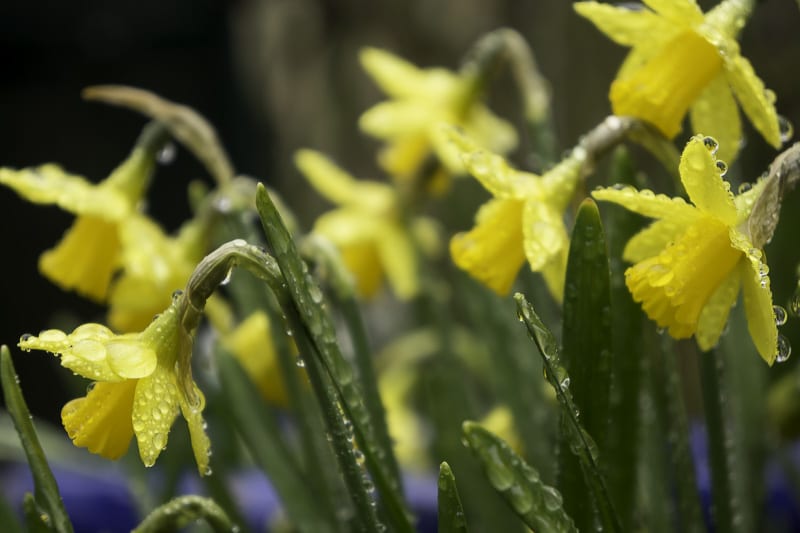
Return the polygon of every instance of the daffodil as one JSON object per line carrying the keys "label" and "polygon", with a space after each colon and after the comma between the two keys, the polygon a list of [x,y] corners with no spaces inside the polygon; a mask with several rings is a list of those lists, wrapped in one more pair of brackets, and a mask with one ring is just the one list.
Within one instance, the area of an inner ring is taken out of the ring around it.
{"label": "daffodil", "polygon": [[779,147],[781,143],[780,127],[774,104],[774,93],[767,90],[747,59],[741,56],[736,38],[752,8],[752,0],[725,0],[704,15],[694,0],[642,0],[649,9],[635,10],[593,2],[579,2],[573,5],[577,12],[590,20],[615,42],[632,48],[610,89],[610,100],[615,114],[638,117],[650,123],[670,139],[680,131],[683,118],[689,110],[693,129],[713,136],[721,143],[720,158],[727,160],[735,157],[742,135],[736,100],[755,127],[772,146]]}
{"label": "daffodil", "polygon": [[[309,150],[301,150],[296,155],[295,160],[298,167],[317,191],[339,207],[320,216],[315,223],[313,231],[327,238],[338,248],[349,271],[354,275],[358,292],[367,297],[374,295],[380,287],[385,274],[397,297],[405,299],[415,296],[419,288],[415,247],[399,208],[397,192],[393,187],[375,181],[357,180],[337,166],[320,153]],[[429,247],[435,247],[435,226],[432,221],[418,216],[411,224],[423,243],[429,243]]]}
{"label": "daffodil", "polygon": [[478,72],[455,73],[442,68],[421,69],[389,52],[367,47],[360,54],[362,66],[378,85],[392,100],[379,103],[365,112],[360,119],[359,125],[365,133],[388,142],[378,158],[381,166],[396,179],[405,180],[412,178],[419,171],[427,156],[435,152],[448,170],[453,173],[464,172],[459,156],[437,133],[436,125],[441,122],[459,125],[479,143],[496,152],[504,153],[514,148],[517,142],[516,133],[512,126],[495,115],[479,101],[476,94]]}
{"label": "daffodil", "polygon": [[555,167],[541,176],[513,169],[501,156],[485,151],[472,141],[452,128],[447,128],[447,135],[460,152],[467,169],[494,197],[481,207],[476,216],[476,226],[468,232],[456,234],[450,242],[450,253],[456,265],[499,294],[507,294],[526,258],[532,271],[542,273],[551,293],[559,302],[562,298],[568,248],[568,237],[563,214],[573,195],[580,178],[581,169],[585,154],[582,149],[577,149]]}
{"label": "daffodil", "polygon": [[255,311],[232,331],[222,336],[221,343],[226,350],[236,357],[244,369],[257,386],[261,394],[270,404],[282,406],[288,405],[286,389],[277,358],[275,347],[272,342],[270,321],[264,311]]}
{"label": "daffodil", "polygon": [[179,412],[183,414],[189,428],[194,455],[201,475],[208,472],[210,443],[204,429],[202,414],[204,398],[191,377],[191,372],[186,363],[191,351],[192,339],[181,323],[181,318],[176,301],[142,332],[117,335],[103,325],[93,323],[81,325],[69,334],[59,330],[45,330],[37,336],[24,335],[18,345],[24,350],[43,350],[58,355],[63,366],[95,382],[85,396],[71,401],[64,406],[61,413],[63,425],[75,445],[110,459],[118,459],[127,451],[132,437],[136,435],[141,461],[151,467],[167,444],[168,433]]}
{"label": "daffodil", "polygon": [[778,337],[767,266],[761,248],[764,242],[754,242],[748,224],[753,205],[765,187],[763,181],[744,193],[734,197],[727,182],[723,180],[715,155],[716,140],[698,135],[689,141],[681,157],[679,169],[682,182],[691,202],[626,187],[601,189],[592,193],[596,199],[613,202],[656,221],[631,239],[624,248],[623,258],[635,264],[625,271],[626,283],[635,301],[640,302],[647,316],[678,339],[694,336],[701,350],[709,350],[717,344],[741,288],[750,335],[760,356],[771,365],[778,351]]}
{"label": "daffodil", "polygon": [[107,179],[96,185],[77,175],[71,175],[58,166],[52,164],[18,170],[0,167],[0,183],[11,188],[25,199],[38,204],[54,204],[78,216],[57,247],[43,253],[39,262],[39,269],[47,277],[65,289],[73,289],[83,295],[100,302],[105,301],[113,274],[120,264],[120,227],[134,214],[141,199],[155,163],[156,151],[165,139],[162,127],[154,124],[145,128],[137,145],[129,156]]}
{"label": "daffodil", "polygon": [[142,215],[131,216],[118,230],[121,246],[120,273],[111,286],[109,298],[109,322],[112,327],[122,332],[139,331],[148,325],[155,314],[169,305],[172,293],[185,285],[194,268],[204,255],[206,234],[202,220],[192,220],[183,226],[176,237],[168,237],[157,224]]}

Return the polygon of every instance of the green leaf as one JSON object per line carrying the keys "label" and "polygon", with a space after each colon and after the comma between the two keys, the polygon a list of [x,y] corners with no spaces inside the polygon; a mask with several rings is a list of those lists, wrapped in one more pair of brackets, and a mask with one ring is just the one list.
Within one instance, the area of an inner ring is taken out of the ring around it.
{"label": "green leaf", "polygon": [[24,400],[8,347],[4,345],[0,349],[0,375],[5,403],[12,418],[33,476],[34,486],[33,500],[26,504],[26,515],[31,516],[31,512],[35,513],[38,523],[45,526],[47,530],[62,533],[72,533],[73,528],[65,509],[54,477],[50,469],[33,425],[30,413]]}
{"label": "green leaf", "polygon": [[157,508],[141,522],[139,526],[133,530],[133,533],[158,533],[168,531],[175,531],[198,520],[204,520],[215,533],[230,533],[239,529],[228,517],[225,513],[213,500],[193,495],[189,495],[176,498]]}
{"label": "green leaf", "polygon": [[596,504],[603,530],[616,532],[621,531],[619,520],[609,496],[605,480],[598,465],[597,446],[579,422],[579,412],[571,394],[569,376],[561,361],[555,337],[536,314],[533,307],[522,294],[518,293],[513,297],[517,303],[519,319],[526,324],[529,335],[536,344],[543,359],[546,378],[554,390],[562,412],[562,419],[571,452],[578,457],[587,487]]}
{"label": "green leaf", "polygon": [[533,530],[541,533],[560,532],[577,532],[574,522],[564,510],[562,497],[557,490],[542,483],[538,472],[521,458],[501,439],[476,423],[468,421],[463,424],[463,433],[467,444],[481,462],[485,473],[492,486],[499,491],[506,501],[522,520]]}
{"label": "green leaf", "polygon": [[[305,336],[310,340],[310,350],[303,350],[309,359],[318,357],[336,392],[347,417],[350,421],[361,452],[365,457],[367,466],[378,489],[392,526],[399,531],[412,531],[409,512],[404,500],[399,479],[394,478],[388,457],[393,452],[382,449],[380,440],[376,438],[374,425],[363,399],[363,395],[352,368],[341,353],[333,324],[325,308],[321,289],[308,273],[308,268],[301,258],[293,241],[263,184],[257,186],[256,204],[268,242],[274,253],[292,300],[291,304],[297,312],[286,313],[297,317],[301,329],[298,341]],[[306,366],[329,425],[337,422],[325,390],[325,379],[321,375],[315,384],[312,368],[316,361],[306,360]],[[337,432],[328,426],[335,440]],[[350,494],[357,500],[362,497],[358,494]],[[342,464],[346,478],[349,470]]]}
{"label": "green leaf", "polygon": [[[570,378],[569,388],[580,414],[582,425],[594,439],[601,453],[605,454],[608,450],[606,443],[610,413],[609,408],[612,359],[612,339],[609,265],[604,232],[597,207],[593,200],[587,199],[580,205],[571,239],[566,274],[563,308],[563,349],[561,357]],[[559,487],[565,499],[565,506],[580,530],[591,530],[594,512],[591,499],[582,497],[586,490],[578,459],[569,452],[569,444],[563,438],[560,456]]]}
{"label": "green leaf", "polygon": [[438,529],[439,533],[467,533],[466,521],[460,498],[458,492],[454,476],[447,462],[441,462],[438,483]]}
{"label": "green leaf", "polygon": [[[628,266],[622,259],[624,247],[630,238],[641,228],[642,220],[638,215],[618,206],[612,205],[608,208],[605,225],[609,252],[610,286],[614,356],[612,362],[612,389],[609,418],[609,430],[604,451],[607,478],[612,499],[619,514],[623,529],[627,531],[634,529],[634,513],[636,505],[640,426],[641,373],[644,365],[642,332],[643,316],[638,304],[634,302],[625,282],[624,272]],[[614,182],[636,185],[636,174],[630,157],[624,146],[618,146],[613,155],[611,175]]]}
{"label": "green leaf", "polygon": [[332,517],[326,517],[321,513],[323,508],[306,486],[303,474],[284,442],[280,428],[261,399],[255,386],[245,373],[236,359],[224,353],[220,353],[217,359],[221,384],[222,406],[257,464],[269,477],[279,495],[290,520],[299,531],[331,531]]}

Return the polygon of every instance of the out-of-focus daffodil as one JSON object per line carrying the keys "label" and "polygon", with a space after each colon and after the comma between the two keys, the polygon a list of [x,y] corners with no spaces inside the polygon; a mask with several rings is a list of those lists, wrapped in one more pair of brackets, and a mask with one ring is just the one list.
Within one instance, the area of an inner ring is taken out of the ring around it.
{"label": "out-of-focus daffodil", "polygon": [[175,238],[168,237],[159,226],[148,218],[139,215],[130,217],[119,229],[121,247],[120,274],[111,287],[109,298],[109,322],[111,326],[122,332],[138,331],[145,328],[155,314],[169,305],[172,292],[185,285],[195,266],[202,258],[206,248],[205,243],[206,239],[203,221],[194,220],[185,224]]}
{"label": "out-of-focus daffodil", "polygon": [[721,142],[720,157],[726,160],[735,158],[742,135],[736,100],[755,127],[772,146],[779,147],[781,143],[779,123],[774,104],[774,93],[766,89],[747,59],[741,56],[736,38],[752,8],[752,0],[725,0],[704,15],[694,0],[642,0],[651,9],[635,10],[593,2],[581,2],[574,4],[576,11],[590,20],[615,42],[632,48],[610,89],[610,98],[614,114],[632,116],[648,121],[670,139],[679,132],[684,115],[689,110],[694,131],[702,131],[713,136]]}
{"label": "out-of-focus daffodil", "polygon": [[541,176],[513,169],[502,157],[481,149],[478,145],[452,128],[445,128],[452,143],[460,152],[467,170],[495,197],[481,207],[476,216],[476,226],[468,232],[455,235],[450,242],[451,255],[456,265],[499,294],[507,294],[526,258],[532,270],[543,274],[549,290],[558,301],[562,300],[568,248],[568,236],[562,215],[572,197],[578,182],[585,153],[582,149],[577,149],[555,167]]}
{"label": "out-of-focus daffodil", "polygon": [[717,344],[739,292],[742,287],[749,332],[760,355],[769,364],[774,363],[778,350],[778,337],[767,266],[763,260],[762,243],[753,243],[747,223],[754,203],[764,188],[764,181],[735,198],[730,191],[730,185],[722,179],[714,154],[717,141],[697,135],[690,140],[682,155],[679,168],[682,182],[692,203],[646,191],[637,191],[631,187],[601,189],[592,193],[596,199],[617,203],[632,211],[658,220],[632,238],[625,247],[623,258],[635,264],[625,272],[626,283],[635,300],[641,303],[648,316],[675,338],[695,337],[701,350],[708,350]]}
{"label": "out-of-focus daffodil", "polygon": [[109,459],[117,459],[127,451],[132,437],[136,436],[141,460],[147,466],[152,466],[167,443],[168,433],[179,412],[183,414],[189,428],[194,455],[201,475],[208,472],[210,442],[205,432],[202,414],[205,399],[192,379],[190,370],[186,364],[192,349],[192,338],[182,325],[177,302],[173,304],[142,332],[118,335],[100,324],[83,324],[69,334],[59,330],[45,330],[36,337],[25,334],[18,345],[24,350],[44,350],[60,356],[62,366],[96,382],[85,396],[71,401],[62,408],[62,422],[74,444]]}
{"label": "out-of-focus daffodil", "polygon": [[392,100],[379,103],[365,112],[360,119],[359,125],[363,131],[388,143],[379,156],[380,165],[396,179],[405,180],[411,179],[431,153],[435,152],[449,172],[462,173],[464,168],[457,153],[437,132],[436,124],[444,122],[460,126],[481,145],[498,153],[504,153],[514,148],[517,142],[516,134],[512,126],[495,115],[479,101],[476,94],[479,74],[475,72],[455,73],[442,68],[421,69],[390,53],[379,49],[365,48],[360,55],[362,66],[378,85]]}
{"label": "out-of-focus daffodil", "polygon": [[96,185],[79,176],[69,174],[56,165],[49,164],[34,168],[17,170],[5,168],[0,169],[0,183],[11,188],[25,199],[38,204],[53,204],[77,215],[75,222],[56,247],[43,253],[39,262],[40,272],[65,289],[73,289],[83,295],[100,302],[105,301],[113,274],[120,263],[120,229],[135,212],[147,185],[155,163],[156,152],[164,139],[163,129],[156,124],[146,127],[131,155],[102,182]]}
{"label": "out-of-focus daffodil", "polygon": [[287,394],[274,346],[272,342],[270,322],[266,314],[262,311],[255,311],[232,331],[222,337],[221,344],[229,352],[235,356],[247,373],[257,386],[263,397],[271,404],[281,406],[288,405]]}
{"label": "out-of-focus daffodil", "polygon": [[[347,267],[354,276],[359,294],[369,297],[375,294],[380,287],[385,274],[396,295],[403,299],[414,297],[419,288],[415,246],[402,218],[395,189],[389,185],[371,181],[357,180],[337,166],[322,154],[309,150],[301,150],[295,156],[296,165],[318,192],[339,207],[320,216],[315,223],[313,231],[327,238],[338,248]],[[421,242],[435,244],[435,224],[427,218],[417,217],[412,221],[412,230],[419,234]]]}

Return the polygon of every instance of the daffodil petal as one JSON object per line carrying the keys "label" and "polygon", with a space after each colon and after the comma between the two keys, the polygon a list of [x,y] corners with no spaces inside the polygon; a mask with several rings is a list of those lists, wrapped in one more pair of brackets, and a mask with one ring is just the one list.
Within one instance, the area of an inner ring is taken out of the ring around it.
{"label": "daffodil petal", "polygon": [[565,279],[568,255],[568,249],[563,249],[557,254],[552,259],[542,267],[541,272],[550,293],[557,303],[561,303],[563,300]]}
{"label": "daffodil petal", "polygon": [[669,27],[651,35],[649,39],[640,42],[633,46],[628,54],[623,61],[616,75],[616,79],[624,79],[629,77],[653,57],[657,55],[669,42],[673,40],[681,29],[669,25]]}
{"label": "daffodil petal", "polygon": [[145,343],[134,337],[119,336],[105,343],[106,357],[110,367],[119,376],[130,379],[143,378],[153,373],[157,364],[157,353]]}
{"label": "daffodil petal", "polygon": [[696,208],[687,203],[683,199],[678,197],[672,198],[662,194],[657,195],[648,190],[638,191],[634,188],[629,186],[623,186],[619,188],[605,188],[592,191],[592,197],[598,200],[607,201],[618,204],[629,210],[647,217],[661,219],[661,218],[676,217],[683,219],[695,219],[698,215]]}
{"label": "daffodil petal", "polygon": [[81,294],[99,302],[104,302],[114,272],[119,265],[120,257],[120,247],[117,224],[95,216],[84,215],[78,217],[57,246],[43,253],[39,261],[39,269],[46,277],[65,289],[70,290],[74,289]]}
{"label": "daffodil petal", "polygon": [[591,21],[601,31],[616,43],[626,46],[633,46],[649,39],[672,27],[670,23],[652,11],[644,10],[633,10],[592,1],[574,3],[573,7],[578,14]]}
{"label": "daffodil petal", "polygon": [[501,199],[493,199],[482,206],[476,218],[476,226],[468,232],[456,234],[450,241],[450,251],[454,263],[500,295],[508,293],[525,259],[523,244],[522,219],[523,203],[517,200]]}
{"label": "daffodil petal", "polygon": [[473,176],[494,196],[498,198],[521,198],[527,195],[536,184],[537,176],[515,170],[508,164],[504,158],[484,149],[472,139],[451,126],[442,126],[442,130],[447,139],[459,150],[464,165],[469,173]]}
{"label": "daffodil petal", "polygon": [[732,164],[738,152],[742,137],[741,122],[737,105],[724,74],[720,74],[712,80],[690,109],[690,116],[693,131],[702,133],[712,137],[720,143],[716,157],[729,165]]}
{"label": "daffodil petal", "polygon": [[682,154],[679,166],[681,180],[691,200],[703,213],[713,216],[729,226],[734,225],[738,216],[729,184],[722,179],[715,157],[705,145],[703,135],[696,135],[689,140]]}
{"label": "daffodil petal", "polygon": [[105,342],[109,337],[97,334],[98,331],[112,333],[106,327],[96,324],[86,324],[78,328],[70,335],[55,329],[43,331],[37,336],[25,336],[19,341],[19,346],[22,350],[29,351],[33,349],[47,351],[60,356],[62,366],[84,377],[97,381],[119,382],[124,379],[110,367],[105,346]]}
{"label": "daffodil petal", "polygon": [[744,112],[754,126],[773,147],[777,148],[781,147],[781,138],[777,113],[774,104],[768,97],[764,84],[754,71],[753,67],[747,59],[738,54],[731,54],[724,57],[724,69],[729,83]]}
{"label": "daffodil petal", "polygon": [[152,466],[167,443],[168,433],[179,411],[179,393],[175,380],[173,370],[159,365],[151,375],[138,381],[133,401],[132,418],[133,429],[137,439],[140,457],[145,466]]}
{"label": "daffodil petal", "polygon": [[[581,172],[585,157],[585,152],[576,150],[554,167],[543,174],[539,182],[542,197],[547,198],[547,203],[553,206],[560,211],[564,209],[572,199],[581,177]],[[526,196],[530,197],[531,191]],[[534,188],[529,186],[529,190]]]}
{"label": "daffodil petal", "polygon": [[738,267],[717,287],[700,313],[697,329],[695,336],[700,350],[707,351],[716,346],[727,322],[730,311],[736,302],[740,286],[740,273]]}
{"label": "daffodil petal", "polygon": [[430,125],[433,117],[443,120],[455,121],[456,117],[449,115],[446,109],[442,108],[435,109],[415,100],[393,100],[379,103],[364,112],[359,119],[359,127],[363,132],[380,139],[391,139],[397,136],[407,135],[415,133],[424,133]]}
{"label": "daffodil petal", "polygon": [[380,238],[375,241],[380,260],[388,280],[398,298],[405,299],[413,297],[419,291],[416,253],[407,233],[402,227],[396,224],[382,224],[379,232]]}
{"label": "daffodil petal", "polygon": [[201,403],[196,407],[192,407],[181,394],[179,396],[181,412],[186,420],[189,431],[193,453],[197,464],[200,475],[208,475],[211,473],[209,465],[211,442],[205,430],[206,424],[202,415],[202,411],[205,401],[203,394],[195,385],[195,392]]}
{"label": "daffodil petal", "polygon": [[363,48],[358,55],[363,68],[377,84],[383,92],[390,96],[397,98],[411,97],[423,93],[427,84],[426,71],[420,69],[411,63],[387,51],[374,48]]}
{"label": "daffodil petal", "polygon": [[[381,167],[394,178],[401,181],[408,181],[420,167],[424,160],[430,153],[430,142],[424,134],[413,134],[395,138],[381,149],[378,156],[378,161]],[[458,163],[452,160],[451,151],[444,149],[441,153],[446,159],[445,163],[454,172],[464,173],[463,166],[459,159]],[[434,136],[434,144],[438,141]]]}
{"label": "daffodil petal", "polygon": [[75,399],[65,404],[61,412],[62,422],[70,438],[76,446],[87,448],[91,452],[112,460],[120,459],[128,449],[133,433],[131,416],[136,380],[127,380],[119,383],[95,383],[85,397]]}
{"label": "daffodil petal", "polygon": [[518,142],[516,130],[512,124],[496,115],[484,105],[476,104],[471,107],[469,115],[463,125],[465,133],[479,144],[498,154],[504,154],[516,147]]}
{"label": "daffodil petal", "polygon": [[327,199],[336,204],[345,204],[352,203],[357,188],[355,178],[346,172],[321,153],[305,149],[295,152],[295,164],[312,186]]}
{"label": "daffodil petal", "polygon": [[17,170],[6,168],[0,168],[0,183],[11,188],[26,200],[39,204],[54,204],[69,212],[81,215],[89,215],[110,220],[121,220],[133,209],[132,203],[123,195],[111,188],[96,186],[82,177],[70,174],[57,165],[47,164],[39,167]]}
{"label": "daffodil petal", "polygon": [[686,219],[667,218],[656,221],[633,236],[626,245],[623,252],[623,259],[632,263],[636,263],[659,254],[669,243],[677,239],[693,221],[694,217]]}
{"label": "daffodil petal", "polygon": [[643,0],[644,4],[657,13],[674,24],[688,28],[703,23],[704,18],[703,14],[695,0]]}
{"label": "daffodil petal", "polygon": [[769,276],[763,275],[761,271],[752,261],[742,261],[740,264],[744,306],[750,335],[760,356],[770,365],[774,363],[777,355],[778,347],[777,343],[778,335],[773,306],[772,294],[770,288]]}
{"label": "daffodil petal", "polygon": [[539,271],[568,247],[569,240],[561,212],[544,202],[529,199],[524,205],[522,216],[522,230],[525,255],[532,271]]}

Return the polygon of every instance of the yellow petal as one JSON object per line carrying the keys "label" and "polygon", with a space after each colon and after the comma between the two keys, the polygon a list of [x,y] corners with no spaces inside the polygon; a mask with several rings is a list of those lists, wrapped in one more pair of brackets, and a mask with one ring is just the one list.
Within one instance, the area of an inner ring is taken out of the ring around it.
{"label": "yellow petal", "polygon": [[59,330],[48,330],[41,332],[39,336],[23,336],[19,343],[20,348],[27,351],[32,349],[48,351],[60,356],[62,365],[75,373],[93,380],[114,382],[124,380],[110,366],[105,346],[107,341],[115,337],[111,331],[99,324],[85,324],[80,326],[69,335]]}
{"label": "yellow petal", "polygon": [[532,271],[539,271],[568,247],[569,240],[563,220],[562,213],[543,201],[532,199],[525,202],[522,214],[522,230],[525,255]]}
{"label": "yellow petal", "polygon": [[91,452],[113,460],[119,459],[128,449],[133,433],[131,417],[136,380],[127,380],[119,383],[95,383],[85,397],[72,400],[64,406],[61,412],[62,422],[70,438],[76,446],[85,447]]}
{"label": "yellow petal", "polygon": [[269,319],[263,311],[256,311],[239,324],[235,330],[222,338],[222,346],[228,351],[235,356],[252,380],[257,386],[262,396],[272,405],[287,406],[287,395],[272,340]]}
{"label": "yellow petal", "polygon": [[396,137],[417,133],[426,133],[428,126],[440,121],[455,121],[457,117],[445,107],[438,107],[414,100],[393,100],[377,104],[363,113],[359,119],[359,127],[363,132],[380,139],[392,139]]}
{"label": "yellow petal", "polygon": [[39,261],[39,270],[48,278],[64,289],[74,289],[79,293],[101,303],[105,299],[112,276],[119,263],[120,244],[116,224],[98,217],[85,215],[78,217],[56,247],[43,253]]}
{"label": "yellow petal", "polygon": [[573,7],[577,13],[591,21],[601,31],[615,42],[625,46],[633,46],[639,43],[646,41],[672,27],[670,23],[655,13],[647,10],[634,10],[591,1],[574,3]]}
{"label": "yellow petal", "polygon": [[525,259],[523,244],[522,219],[523,202],[518,200],[494,199],[483,205],[478,214],[476,225],[470,232],[455,234],[450,243],[450,250],[454,263],[500,295],[508,293]]}
{"label": "yellow petal", "polygon": [[703,23],[704,19],[703,14],[695,0],[643,0],[644,4],[657,13],[674,24],[686,27],[692,27]]}
{"label": "yellow petal", "polygon": [[778,351],[778,335],[774,312],[769,278],[766,272],[765,265],[757,265],[752,261],[741,261],[740,266],[744,306],[750,335],[760,356],[770,365],[774,364]]}
{"label": "yellow petal", "polygon": [[668,138],[672,138],[680,131],[682,121],[688,109],[708,84],[722,69],[722,61],[717,48],[693,31],[687,31],[679,34],[639,68],[633,71],[626,78],[618,78],[611,84],[610,95],[613,110],[616,115],[637,117],[648,122],[657,128]]}
{"label": "yellow petal", "polygon": [[132,419],[133,429],[136,436],[141,460],[145,466],[152,466],[167,443],[168,433],[178,413],[179,405],[179,393],[172,369],[159,365],[151,375],[138,381],[133,402]]}
{"label": "yellow petal", "polygon": [[740,285],[740,277],[739,269],[735,268],[713,293],[700,314],[697,330],[695,336],[700,350],[707,351],[716,346],[725,327],[731,309],[735,304],[738,296]]}
{"label": "yellow petal", "polygon": [[425,134],[414,134],[395,138],[381,149],[378,156],[379,165],[394,178],[402,182],[407,182],[412,179],[430,152],[431,144]]}
{"label": "yellow petal", "polygon": [[359,58],[364,69],[387,95],[398,98],[430,95],[431,92],[437,93],[450,88],[456,82],[457,77],[443,69],[434,69],[422,70],[409,62],[395,55],[383,50],[372,48],[365,48],[360,51]]}
{"label": "yellow petal", "polygon": [[[582,168],[585,158],[585,153],[581,150],[574,150],[556,166],[546,172],[539,181],[542,195],[547,198],[548,203],[554,206],[557,210],[562,211],[569,203],[573,197],[577,186],[580,181]],[[531,197],[531,192],[527,192],[526,197]]]}
{"label": "yellow petal", "polygon": [[623,252],[623,259],[632,263],[639,262],[659,254],[668,244],[683,234],[694,219],[679,219],[672,217],[655,221],[648,227],[640,231],[628,241]]}
{"label": "yellow petal", "polygon": [[469,173],[473,176],[494,196],[500,198],[521,198],[527,195],[535,186],[538,176],[513,169],[504,158],[484,149],[472,139],[451,126],[440,126],[441,130],[445,136],[460,153],[464,165]]}
{"label": "yellow petal", "polygon": [[110,220],[120,220],[133,210],[134,204],[116,190],[96,186],[80,176],[69,174],[57,165],[48,164],[35,168],[16,170],[5,168],[0,169],[0,183],[11,188],[25,199],[38,204],[54,204],[72,213],[104,218]]}
{"label": "yellow petal", "polygon": [[495,153],[504,154],[515,148],[518,142],[516,130],[512,124],[496,115],[483,104],[473,104],[470,108],[469,113],[462,125],[466,134],[475,140],[478,144]]}
{"label": "yellow petal", "polygon": [[[109,310],[108,321],[110,325],[120,332],[134,332],[143,330],[152,320],[154,316],[170,304],[173,289],[154,283],[152,279],[131,276],[123,274],[112,286],[109,298]],[[183,286],[183,284],[174,284],[175,288]]]}
{"label": "yellow petal", "polygon": [[730,191],[730,184],[723,180],[716,165],[716,159],[705,145],[703,135],[696,135],[689,140],[682,154],[679,166],[681,180],[692,202],[704,213],[718,219],[728,226],[736,224],[737,212],[732,193]]}
{"label": "yellow petal", "polygon": [[658,255],[638,263],[626,271],[626,283],[635,301],[640,302],[647,315],[661,327],[669,329],[669,333],[675,338],[688,338],[696,332],[700,314],[711,296],[735,268],[742,255],[740,251],[732,247],[728,235],[728,228],[713,218],[705,217],[693,225],[678,239],[667,247]]}
{"label": "yellow petal", "polygon": [[404,228],[399,224],[387,224],[381,224],[378,233],[380,237],[376,241],[376,247],[382,267],[393,290],[397,297],[401,299],[409,299],[416,295],[419,289],[419,282],[417,268],[417,258],[414,246]]}
{"label": "yellow petal", "polygon": [[725,57],[724,68],[727,79],[744,112],[754,126],[773,147],[778,148],[782,145],[778,119],[774,103],[768,96],[763,82],[758,77],[749,61],[737,53]]}
{"label": "yellow petal", "polygon": [[565,248],[542,267],[541,272],[550,293],[559,304],[563,301],[565,278],[568,255],[568,250]]}
{"label": "yellow petal", "polygon": [[742,139],[741,123],[737,106],[730,88],[724,75],[720,74],[711,81],[692,106],[690,110],[690,117],[693,131],[702,133],[712,137],[718,141],[719,145],[716,157],[729,165],[732,164],[738,152],[740,143]]}
{"label": "yellow petal", "polygon": [[687,204],[681,197],[671,198],[662,194],[657,195],[648,190],[638,191],[634,188],[629,186],[624,186],[619,188],[605,188],[592,191],[592,197],[598,200],[611,202],[621,205],[629,210],[647,217],[659,219],[663,218],[676,217],[683,220],[694,220],[700,215],[694,206]]}
{"label": "yellow petal", "polygon": [[111,369],[118,375],[124,378],[132,379],[143,378],[153,373],[156,369],[157,357],[155,350],[136,337],[120,336],[105,342],[106,357]]}
{"label": "yellow petal", "polygon": [[196,407],[192,407],[181,394],[180,397],[180,408],[183,415],[186,420],[189,431],[193,453],[201,476],[210,475],[211,471],[209,464],[211,443],[209,438],[205,430],[206,424],[202,416],[202,412],[205,402],[202,392],[194,385],[194,394],[200,400],[200,404]]}

